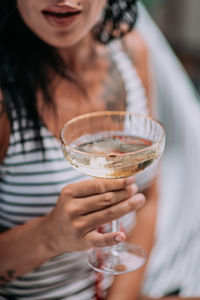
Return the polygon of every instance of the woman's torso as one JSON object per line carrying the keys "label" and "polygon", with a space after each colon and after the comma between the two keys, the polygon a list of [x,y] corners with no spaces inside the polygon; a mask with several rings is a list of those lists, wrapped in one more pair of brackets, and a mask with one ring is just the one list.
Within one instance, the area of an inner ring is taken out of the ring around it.
{"label": "woman's torso", "polygon": [[[109,54],[106,59],[104,67],[100,68],[98,74],[93,80],[94,86],[89,89],[89,105],[73,91],[66,96],[65,86],[57,92],[60,103],[58,111],[60,117],[59,126],[52,127],[52,124],[56,124],[53,120],[51,110],[44,115],[44,122],[40,128],[45,150],[45,159],[39,147],[38,141],[34,139],[34,134],[31,123],[25,129],[24,143],[25,153],[23,151],[19,133],[19,125],[13,110],[13,126],[6,155],[1,166],[0,195],[0,225],[4,228],[11,228],[17,225],[22,224],[36,217],[49,213],[54,207],[62,188],[70,183],[87,178],[71,167],[65,160],[62,153],[59,140],[57,139],[59,132],[58,128],[62,126],[64,121],[74,116],[74,112],[79,114],[94,110],[127,110],[133,112],[147,114],[147,101],[144,88],[131,61],[122,49],[118,42],[113,42],[109,48]],[[0,291],[0,295],[5,295],[5,299],[12,296],[16,299],[66,299],[75,300],[94,299],[96,275],[86,264],[82,253],[67,253],[53,259],[35,270],[13,281]],[[126,230],[131,227],[133,216],[123,218],[123,224]],[[110,279],[104,278],[104,290],[110,285]],[[88,73],[88,81],[92,80],[91,74]],[[108,59],[109,55],[112,59]]]}

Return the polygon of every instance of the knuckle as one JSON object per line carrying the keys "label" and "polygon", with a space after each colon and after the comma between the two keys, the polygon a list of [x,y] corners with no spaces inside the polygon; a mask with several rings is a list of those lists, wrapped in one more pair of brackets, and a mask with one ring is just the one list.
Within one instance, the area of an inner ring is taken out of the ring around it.
{"label": "knuckle", "polygon": [[106,189],[105,190],[105,186],[102,181],[98,181],[97,183],[96,181],[96,188],[97,192],[101,194],[104,193],[105,193]]}
{"label": "knuckle", "polygon": [[121,185],[121,188],[125,189],[127,187],[126,178],[121,179],[121,183],[120,181]]}
{"label": "knuckle", "polygon": [[114,200],[115,200],[114,193],[112,192],[108,192],[110,193],[106,193],[104,196],[104,202],[106,205],[110,205],[113,204]]}
{"label": "knuckle", "polygon": [[134,191],[132,187],[133,186],[127,186],[125,189],[125,191],[127,198],[133,195],[134,195],[135,192]]}
{"label": "knuckle", "polygon": [[84,233],[85,225],[82,219],[79,218],[79,219],[74,220],[72,223],[73,228],[75,232],[78,236],[82,235],[83,231]]}
{"label": "knuckle", "polygon": [[68,202],[65,206],[65,211],[66,211],[68,215],[72,217],[77,215],[78,214],[78,210],[77,206],[74,202],[70,201],[72,202]]}
{"label": "knuckle", "polygon": [[131,195],[136,195],[138,193],[138,189],[139,190],[137,185],[135,184],[129,186],[131,190]]}
{"label": "knuckle", "polygon": [[91,244],[93,248],[94,247],[101,247],[102,245],[102,243],[98,240],[93,240]]}
{"label": "knuckle", "polygon": [[106,237],[101,236],[103,237],[99,240],[100,239],[95,239],[92,244],[93,247],[99,247],[112,246],[114,244],[112,239],[109,237],[104,236]]}
{"label": "knuckle", "polygon": [[143,206],[146,200],[145,199],[144,195],[142,194],[137,194],[131,198],[130,204],[131,204],[130,206],[135,209],[138,209]]}
{"label": "knuckle", "polygon": [[113,209],[111,208],[107,208],[105,212],[105,215],[106,219],[111,220],[115,217],[114,216]]}
{"label": "knuckle", "polygon": [[125,188],[123,195],[124,200],[128,198],[132,195],[131,192],[131,190],[127,188]]}
{"label": "knuckle", "polygon": [[127,206],[130,211],[132,210],[136,210],[137,208],[137,204],[134,200],[134,198],[131,198],[131,201],[130,201],[128,206]]}
{"label": "knuckle", "polygon": [[108,246],[112,246],[114,243],[113,239],[109,237],[105,237],[105,244]]}
{"label": "knuckle", "polygon": [[72,191],[73,189],[71,185],[65,187],[61,190],[63,191],[61,192],[64,197],[69,198],[67,197],[72,197],[73,193]]}
{"label": "knuckle", "polygon": [[118,217],[123,216],[131,211],[132,211],[133,207],[131,206],[130,205],[129,201],[124,201],[124,202],[120,210],[120,216]]}

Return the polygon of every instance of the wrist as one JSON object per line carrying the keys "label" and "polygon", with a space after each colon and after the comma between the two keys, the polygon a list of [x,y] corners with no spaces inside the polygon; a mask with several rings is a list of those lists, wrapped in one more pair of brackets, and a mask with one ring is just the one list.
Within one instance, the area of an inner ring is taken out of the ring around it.
{"label": "wrist", "polygon": [[54,257],[59,255],[61,253],[58,253],[55,238],[53,232],[54,232],[52,228],[49,215],[47,215],[42,217],[41,217],[38,223],[40,234],[40,238],[41,244],[40,242],[41,248],[41,250],[44,254],[46,259],[48,260]]}

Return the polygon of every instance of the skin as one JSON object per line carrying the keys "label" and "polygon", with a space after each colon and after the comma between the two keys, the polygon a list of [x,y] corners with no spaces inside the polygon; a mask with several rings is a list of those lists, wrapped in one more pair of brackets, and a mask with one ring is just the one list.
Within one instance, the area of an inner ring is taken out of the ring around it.
{"label": "skin", "polygon": [[[0,235],[1,246],[0,251],[0,278],[2,284],[29,272],[51,258],[66,252],[85,250],[95,246],[115,245],[126,238],[123,232],[103,234],[97,233],[98,227],[141,207],[145,201],[144,195],[137,193],[137,187],[133,185],[134,178],[126,178],[128,179],[110,180],[96,179],[66,186],[61,192],[57,204],[50,214],[9,230]],[[102,11],[105,1],[81,1],[83,8],[83,15],[78,23],[73,25],[70,32],[68,28],[64,34],[61,29],[56,29],[48,24],[41,26],[45,21],[41,13],[42,9],[59,2],[47,0],[43,1],[19,0],[18,4],[19,10],[25,22],[36,34],[40,27],[40,35],[45,37],[45,42],[56,45],[57,49],[66,61],[70,60],[72,69],[80,76],[86,73],[85,79],[85,86],[88,92],[88,101],[84,98],[79,89],[74,85],[55,77],[51,88],[55,90],[53,100],[57,108],[59,122],[55,122],[54,111],[51,107],[46,107],[38,90],[38,112],[43,111],[43,119],[46,125],[58,139],[61,128],[66,121],[75,115],[94,110],[106,109],[109,105],[112,81],[109,74],[105,77],[106,71],[111,69],[111,64],[105,55],[105,51],[97,59],[97,54],[102,49],[94,49],[94,64],[85,73],[85,62],[91,58],[91,51],[87,50],[91,40],[89,31]],[[0,158],[2,162],[7,149],[10,131],[10,126],[5,112],[0,119],[4,131],[0,131],[0,140],[3,146]],[[94,68],[98,67],[97,75],[93,80]],[[120,97],[116,102],[115,108],[120,107]],[[71,31],[73,31],[76,40],[73,40]],[[63,39],[65,43],[65,48],[63,48]],[[106,95],[107,100],[101,98]],[[31,250],[34,243],[34,252]]]}
{"label": "skin", "polygon": [[[49,44],[57,48],[64,48],[73,46],[80,42],[88,33],[95,24],[100,17],[103,9],[106,3],[106,0],[88,0],[74,1],[62,0],[64,1],[46,0],[41,1],[35,0],[17,0],[18,8],[21,15],[24,21],[29,28],[38,36],[43,40]],[[41,13],[41,11],[53,5],[67,5],[71,3],[73,6],[77,7],[77,2],[79,2],[82,13],[78,18],[76,22],[65,28],[55,28],[47,22]]]}
{"label": "skin", "polygon": [[[153,242],[158,194],[157,193],[156,182],[142,194],[137,192],[137,187],[134,183],[134,178],[110,180],[94,179],[68,185],[61,192],[56,205],[50,214],[33,220],[25,224],[14,228],[0,235],[0,283],[4,284],[36,268],[53,257],[69,251],[81,251],[96,246],[100,247],[118,244],[127,237],[122,232],[103,234],[97,233],[98,226],[108,223],[113,220],[143,206],[145,202],[144,193],[147,197],[147,203],[142,209],[138,211],[136,227],[128,238],[130,242],[139,243],[149,255]],[[125,110],[125,91],[120,75],[111,61],[106,48],[95,43],[91,38],[90,31],[99,18],[107,0],[79,0],[83,14],[75,22],[66,28],[55,28],[48,23],[40,11],[50,6],[68,4],[68,0],[17,0],[18,9],[26,25],[45,42],[54,47],[66,62],[69,68],[81,79],[87,94],[87,100],[76,85],[58,78],[54,73],[53,84],[49,87],[52,92],[54,103],[57,109],[57,120],[54,110],[51,106],[46,107],[41,94],[39,90],[37,102],[38,111],[42,116],[43,121],[47,127],[57,139],[64,123],[73,117],[87,112],[110,109]],[[140,299],[140,292],[145,266],[138,271],[117,277],[107,296],[107,300],[131,300]],[[140,37],[132,32],[124,41],[131,58],[136,66],[147,93],[150,98],[150,85],[147,67],[147,55],[145,47]],[[2,146],[0,152],[0,163],[4,159],[8,146],[10,131],[10,126],[6,112],[0,118],[0,142]],[[69,0],[73,5],[78,3],[74,0]],[[31,250],[34,243],[34,252]]]}
{"label": "skin", "polygon": [[[126,178],[128,179],[110,180],[88,180],[83,183],[71,184],[67,186],[62,190],[55,209],[48,215],[31,221],[24,225],[18,226],[0,235],[1,248],[0,251],[0,257],[1,275],[0,279],[2,284],[9,280],[24,274],[40,265],[42,263],[49,259],[66,252],[85,250],[95,246],[101,247],[105,246],[114,245],[125,239],[125,235],[121,232],[117,233],[100,234],[96,231],[99,226],[109,222],[143,205],[145,200],[143,195],[137,194],[137,187],[132,184],[135,178]],[[32,245],[34,245],[34,253],[32,250]]]}

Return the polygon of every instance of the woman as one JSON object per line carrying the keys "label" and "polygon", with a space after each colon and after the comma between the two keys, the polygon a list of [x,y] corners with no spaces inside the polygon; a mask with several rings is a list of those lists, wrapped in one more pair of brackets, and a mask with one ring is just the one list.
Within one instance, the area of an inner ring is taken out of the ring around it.
{"label": "woman", "polygon": [[[144,269],[122,276],[118,276],[111,287],[108,278],[101,278],[90,269],[82,259],[84,251],[94,246],[100,247],[118,244],[126,238],[123,232],[101,234],[96,232],[97,228],[142,206],[145,201],[145,196],[139,192],[133,178],[114,180],[87,179],[67,165],[60,148],[59,133],[64,123],[73,117],[87,112],[103,110],[126,110],[146,114],[151,107],[148,101],[149,91],[149,80],[145,47],[137,33],[131,32],[124,37],[131,30],[136,18],[136,1],[76,0],[17,0],[7,1],[1,0],[0,51],[0,80],[2,109],[0,119],[1,167],[0,204],[1,210],[0,261],[1,299],[95,299],[122,300],[135,298],[139,291]],[[152,245],[157,198],[155,183],[148,187],[148,178],[141,188],[148,198],[146,205],[138,212],[136,226],[129,236],[131,241],[139,243],[148,253]],[[129,215],[124,222],[124,227],[130,232],[133,217]]]}

